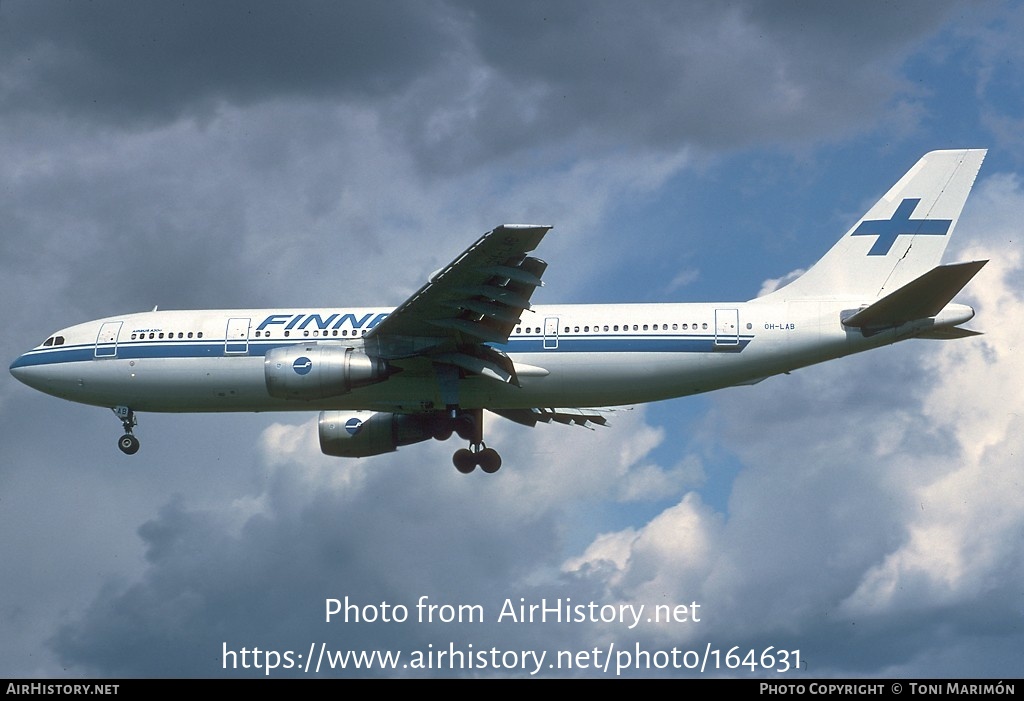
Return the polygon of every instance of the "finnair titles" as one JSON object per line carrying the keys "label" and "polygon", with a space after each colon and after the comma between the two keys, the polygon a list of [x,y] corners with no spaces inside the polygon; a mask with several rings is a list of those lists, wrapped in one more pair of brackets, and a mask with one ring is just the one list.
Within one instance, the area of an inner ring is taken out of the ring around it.
{"label": "finnair titles", "polygon": [[279,328],[284,331],[290,331],[294,330],[303,331],[309,328],[314,328],[320,331],[337,330],[342,329],[345,325],[354,330],[370,330],[387,317],[387,313],[366,313],[358,317],[352,313],[344,313],[336,312],[329,314],[325,313],[269,314],[256,328],[256,333],[265,332],[269,335],[271,330]]}

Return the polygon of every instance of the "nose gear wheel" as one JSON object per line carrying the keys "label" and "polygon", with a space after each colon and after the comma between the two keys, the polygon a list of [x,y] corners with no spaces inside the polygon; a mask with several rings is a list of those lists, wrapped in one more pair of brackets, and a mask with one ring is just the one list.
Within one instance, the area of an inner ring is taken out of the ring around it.
{"label": "nose gear wheel", "polygon": [[140,446],[140,442],[133,434],[133,430],[137,423],[135,412],[129,408],[124,406],[119,406],[112,409],[121,420],[123,428],[125,432],[118,442],[118,446],[121,451],[128,455],[133,455],[138,452]]}

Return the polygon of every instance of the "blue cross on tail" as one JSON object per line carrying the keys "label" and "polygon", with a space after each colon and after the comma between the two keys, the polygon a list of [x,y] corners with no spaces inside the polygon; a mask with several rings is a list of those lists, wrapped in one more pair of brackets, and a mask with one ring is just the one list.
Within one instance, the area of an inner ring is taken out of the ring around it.
{"label": "blue cross on tail", "polygon": [[879,237],[868,252],[869,256],[887,255],[900,235],[947,235],[953,220],[910,219],[921,198],[903,199],[890,220],[865,220],[852,232],[851,236],[866,236],[875,235]]}

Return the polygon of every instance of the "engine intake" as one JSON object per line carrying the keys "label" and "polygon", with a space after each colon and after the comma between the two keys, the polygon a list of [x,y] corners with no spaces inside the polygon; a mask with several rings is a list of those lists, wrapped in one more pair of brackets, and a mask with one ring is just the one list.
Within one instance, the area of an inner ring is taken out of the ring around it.
{"label": "engine intake", "polygon": [[357,388],[385,380],[389,374],[386,362],[378,358],[372,358],[361,351],[350,347],[310,343],[275,348],[267,352],[265,359],[265,381],[269,395],[277,398],[315,400],[346,394]]}
{"label": "engine intake", "polygon": [[439,427],[437,419],[430,415],[407,415],[384,412],[352,411],[322,411],[319,418],[319,439],[322,452],[327,455],[339,457],[366,457],[395,451],[398,447],[424,441],[436,436]]}

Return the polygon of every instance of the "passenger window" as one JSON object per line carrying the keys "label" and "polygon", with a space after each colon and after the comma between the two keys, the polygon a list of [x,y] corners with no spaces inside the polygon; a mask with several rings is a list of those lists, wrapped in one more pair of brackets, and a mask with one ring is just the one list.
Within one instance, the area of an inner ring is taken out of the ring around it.
{"label": "passenger window", "polygon": [[203,332],[199,331],[201,332],[197,332],[197,338],[202,338],[203,336]]}

